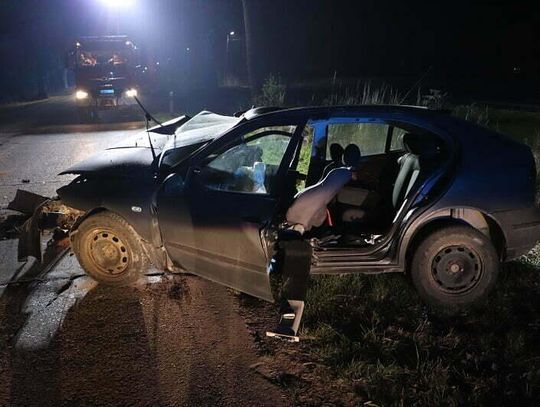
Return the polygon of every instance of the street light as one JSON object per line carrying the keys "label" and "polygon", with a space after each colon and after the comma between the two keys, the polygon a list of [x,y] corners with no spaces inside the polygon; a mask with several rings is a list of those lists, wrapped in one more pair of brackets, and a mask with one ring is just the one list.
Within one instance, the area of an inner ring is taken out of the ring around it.
{"label": "street light", "polygon": [[99,0],[101,3],[108,7],[113,8],[127,8],[133,6],[135,2],[135,0]]}
{"label": "street light", "polygon": [[108,8],[108,26],[107,30],[111,33],[113,25],[115,26],[116,35],[120,35],[120,20],[121,14],[119,10],[124,9],[132,8],[137,0],[98,0],[102,5]]}

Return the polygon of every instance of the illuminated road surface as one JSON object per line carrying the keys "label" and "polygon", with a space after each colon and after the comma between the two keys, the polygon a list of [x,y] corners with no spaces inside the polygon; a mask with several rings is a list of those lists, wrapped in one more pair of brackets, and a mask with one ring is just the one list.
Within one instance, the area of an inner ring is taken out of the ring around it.
{"label": "illuminated road surface", "polygon": [[[98,285],[83,273],[74,256],[66,256],[53,271],[44,276],[34,263],[19,263],[16,259],[17,240],[7,239],[0,242],[0,405],[42,406],[51,405],[161,405],[165,406],[188,405],[287,405],[283,393],[248,367],[258,361],[252,342],[242,319],[237,312],[235,299],[226,289],[190,276],[151,276],[137,287],[116,289]],[[62,134],[54,129],[47,134],[15,135],[0,132],[0,215],[13,214],[4,209],[18,187],[49,196],[71,176],[55,176],[64,168],[133,134],[134,130],[88,132],[87,126],[80,131]]]}

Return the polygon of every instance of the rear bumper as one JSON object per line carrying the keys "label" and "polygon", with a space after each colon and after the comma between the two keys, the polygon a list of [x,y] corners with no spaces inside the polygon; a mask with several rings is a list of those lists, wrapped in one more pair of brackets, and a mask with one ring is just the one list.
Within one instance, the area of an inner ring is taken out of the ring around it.
{"label": "rear bumper", "polygon": [[540,241],[540,209],[534,207],[522,209],[498,212],[491,215],[495,218],[501,227],[504,233],[506,242],[506,251],[505,260],[511,260],[527,253]]}

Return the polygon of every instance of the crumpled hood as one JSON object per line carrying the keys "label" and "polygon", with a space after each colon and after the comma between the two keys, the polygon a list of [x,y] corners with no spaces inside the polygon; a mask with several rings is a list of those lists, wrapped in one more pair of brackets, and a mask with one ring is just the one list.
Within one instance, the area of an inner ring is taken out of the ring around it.
{"label": "crumpled hood", "polygon": [[167,141],[168,135],[158,134],[151,132],[142,131],[98,153],[83,161],[76,164],[61,172],[60,175],[67,174],[80,174],[82,175],[90,173],[107,172],[106,176],[110,174],[119,175],[128,175],[133,172],[148,171],[151,167],[154,160],[148,137],[150,135],[156,156],[158,157]]}
{"label": "crumpled hood", "polygon": [[[151,172],[158,167],[159,159],[162,152],[176,149],[214,139],[225,131],[238,123],[241,119],[234,117],[218,115],[210,112],[203,111],[192,118],[175,131],[175,135],[159,134],[145,131],[137,134],[61,172],[60,175],[67,174],[76,174],[85,175],[91,173],[100,173],[104,175],[113,175],[128,176],[139,175],[143,172]],[[154,159],[148,138],[148,134],[150,134],[156,158]]]}
{"label": "crumpled hood", "polygon": [[[85,160],[61,172],[60,175],[67,174],[79,174],[84,175],[90,173],[98,173],[102,172],[106,175],[133,175],[134,172],[138,173],[148,171],[152,168],[152,164],[154,160],[150,147],[125,147],[123,148],[114,148],[108,149]],[[155,150],[157,156],[161,151]]]}

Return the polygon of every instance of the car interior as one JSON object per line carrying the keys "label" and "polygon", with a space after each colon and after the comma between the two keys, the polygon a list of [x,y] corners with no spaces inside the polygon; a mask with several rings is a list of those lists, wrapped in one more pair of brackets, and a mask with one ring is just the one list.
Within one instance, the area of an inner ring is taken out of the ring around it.
{"label": "car interior", "polygon": [[293,135],[292,131],[286,131],[279,128],[272,129],[266,128],[246,136],[238,143],[232,146],[226,146],[224,150],[209,156],[201,171],[201,176],[205,185],[210,189],[232,192],[266,194],[272,192],[275,186],[276,176],[283,156]]}
{"label": "car interior", "polygon": [[[314,239],[320,247],[342,246],[372,246],[389,233],[395,220],[405,201],[445,160],[442,140],[433,134],[415,128],[401,129],[393,142],[395,149],[391,150],[386,146],[383,154],[362,155],[362,149],[366,146],[352,142],[344,147],[335,142],[328,145],[328,158],[323,165],[319,180],[296,194],[285,216],[287,225],[291,225],[302,232],[306,237]],[[391,127],[390,134],[396,131]]]}
{"label": "car interior", "polygon": [[[324,143],[314,141],[313,135],[305,137],[301,147],[304,152],[298,150],[280,195],[284,195],[282,231],[292,229],[313,240],[321,247],[373,246],[388,235],[407,198],[445,161],[444,142],[435,135],[420,128],[391,123],[354,123],[336,124],[333,129],[331,122],[327,127]],[[276,176],[293,134],[293,128],[277,127],[260,129],[249,134],[207,157],[200,173],[200,179],[207,188],[235,193],[272,194],[278,186]],[[299,180],[306,180],[307,186],[298,188]],[[299,167],[307,168],[307,174],[301,175]],[[300,164],[302,154],[305,162]]]}

